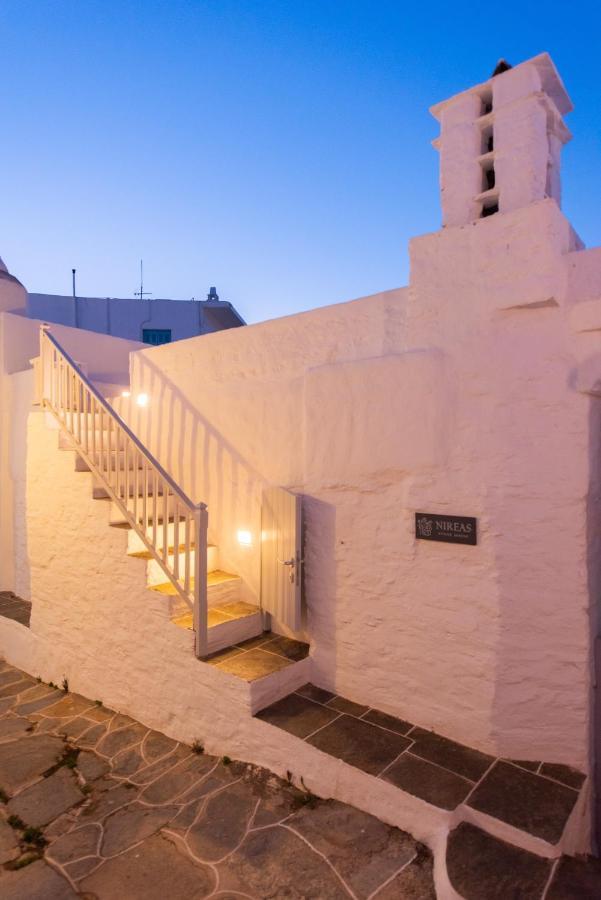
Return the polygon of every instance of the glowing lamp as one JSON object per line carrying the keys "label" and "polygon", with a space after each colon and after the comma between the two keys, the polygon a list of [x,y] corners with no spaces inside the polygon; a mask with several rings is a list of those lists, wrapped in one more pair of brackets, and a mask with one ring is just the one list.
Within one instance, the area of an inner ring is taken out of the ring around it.
{"label": "glowing lamp", "polygon": [[250,531],[244,530],[238,530],[237,535],[237,540],[241,546],[250,546],[252,543],[252,535]]}

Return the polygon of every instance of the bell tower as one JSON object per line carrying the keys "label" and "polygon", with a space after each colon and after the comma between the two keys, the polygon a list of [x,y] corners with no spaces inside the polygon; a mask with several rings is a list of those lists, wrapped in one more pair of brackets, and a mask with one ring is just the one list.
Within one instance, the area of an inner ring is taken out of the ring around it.
{"label": "bell tower", "polygon": [[501,64],[489,80],[432,107],[430,111],[441,124],[440,136],[433,142],[440,155],[440,183],[443,226],[461,226],[490,215],[512,211],[549,197],[561,205],[560,162],[561,147],[572,137],[562,119],[573,107],[549,54],[543,53],[513,68]]}

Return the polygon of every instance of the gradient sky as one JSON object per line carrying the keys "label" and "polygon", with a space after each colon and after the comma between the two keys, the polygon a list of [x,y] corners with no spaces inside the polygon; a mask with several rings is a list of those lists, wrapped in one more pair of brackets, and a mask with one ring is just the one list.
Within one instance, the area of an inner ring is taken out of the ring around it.
{"label": "gradient sky", "polygon": [[31,292],[71,293],[71,268],[76,266],[79,295],[129,297],[138,289],[140,257],[144,258],[146,287],[156,297],[203,298],[212,283],[252,322],[407,284],[409,237],[439,228],[438,158],[430,143],[438,131],[427,107],[487,78],[501,55],[516,64],[544,50],[552,55],[576,108],[567,121],[574,135],[563,156],[564,210],[587,245],[601,245],[601,6],[588,0],[571,5],[518,2],[479,3],[300,0],[293,2],[80,0],[0,0],[2,104],[0,255]]}

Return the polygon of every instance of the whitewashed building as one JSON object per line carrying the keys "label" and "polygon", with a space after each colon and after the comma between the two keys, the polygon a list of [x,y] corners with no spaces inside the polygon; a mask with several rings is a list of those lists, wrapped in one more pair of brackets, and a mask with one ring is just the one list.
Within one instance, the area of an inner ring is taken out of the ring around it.
{"label": "whitewashed building", "polygon": [[220,299],[215,288],[211,287],[206,299],[202,301],[180,301],[156,298],[100,298],[32,293],[27,294],[26,314],[31,318],[157,345],[243,325],[244,321],[231,302]]}
{"label": "whitewashed building", "polygon": [[[170,735],[292,775],[316,794],[348,802],[410,832],[433,848],[438,897],[457,898],[449,857],[458,829],[465,824],[539,860],[543,875],[557,856],[587,851],[598,842],[600,702],[595,694],[601,569],[601,248],[586,249],[560,209],[560,149],[570,136],[564,121],[572,103],[550,58],[543,53],[432,108],[439,123],[442,229],[411,240],[409,286],[309,312],[152,348],[63,324],[44,329],[20,313],[28,298],[6,272],[0,279],[1,324],[0,529],[3,586],[31,603],[31,627],[0,617],[0,651],[17,666],[95,697]],[[126,389],[110,389],[126,372]]]}

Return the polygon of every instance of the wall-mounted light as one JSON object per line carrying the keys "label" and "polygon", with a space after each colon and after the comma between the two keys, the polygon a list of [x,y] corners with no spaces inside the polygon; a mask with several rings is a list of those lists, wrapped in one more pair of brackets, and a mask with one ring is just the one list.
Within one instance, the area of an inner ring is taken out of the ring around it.
{"label": "wall-mounted light", "polygon": [[144,407],[148,405],[149,399],[148,395],[145,393],[141,393],[137,395],[136,400],[137,406]]}
{"label": "wall-mounted light", "polygon": [[241,546],[251,546],[252,542],[252,535],[250,531],[246,530],[237,530],[237,540]]}
{"label": "wall-mounted light", "polygon": [[121,397],[125,398],[129,398],[131,396],[131,392],[129,390],[125,390],[121,392]]}

